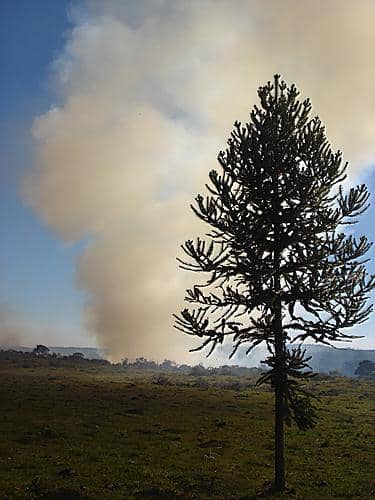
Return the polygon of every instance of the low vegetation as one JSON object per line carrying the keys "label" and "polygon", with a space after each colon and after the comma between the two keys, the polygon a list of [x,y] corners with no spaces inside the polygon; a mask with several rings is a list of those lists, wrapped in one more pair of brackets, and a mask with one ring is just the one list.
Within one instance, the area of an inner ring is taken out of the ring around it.
{"label": "low vegetation", "polygon": [[[81,359],[75,360],[76,364],[51,366],[48,359],[37,358],[34,364],[23,366],[12,358],[2,356],[0,364],[1,431],[0,436],[0,499],[66,499],[183,498],[187,499],[214,498],[248,499],[259,498],[271,483],[273,476],[273,415],[271,411],[272,391],[255,387],[256,374],[239,375],[183,373],[171,370],[121,369],[106,363],[100,364]],[[318,375],[310,388],[320,399],[320,418],[315,433],[303,432],[293,428],[287,430],[288,465],[287,483],[290,489],[283,495],[301,499],[334,498],[373,498],[375,493],[373,444],[374,440],[375,385],[373,381]]]}

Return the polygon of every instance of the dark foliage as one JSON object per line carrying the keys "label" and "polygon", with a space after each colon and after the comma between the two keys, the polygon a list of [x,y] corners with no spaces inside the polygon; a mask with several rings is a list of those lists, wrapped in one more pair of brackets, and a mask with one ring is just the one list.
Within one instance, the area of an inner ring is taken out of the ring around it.
{"label": "dark foliage", "polygon": [[[330,346],[333,341],[345,341],[354,337],[345,330],[368,319],[372,306],[367,305],[368,294],[375,286],[375,277],[367,275],[364,257],[371,245],[364,235],[358,239],[343,232],[343,226],[355,224],[358,216],[366,210],[369,194],[364,184],[345,192],[340,185],[346,177],[341,151],[333,152],[326,138],[324,128],[319,118],[310,116],[312,106],[309,100],[299,101],[299,93],[294,85],[289,87],[276,75],[273,83],[269,82],[259,89],[260,106],[255,106],[247,124],[235,123],[226,150],[219,153],[220,172],[213,170],[209,175],[208,196],[198,195],[192,208],[195,214],[211,228],[205,239],[188,240],[182,247],[188,259],[179,261],[182,268],[204,274],[208,279],[187,291],[185,300],[197,307],[183,310],[176,318],[176,327],[183,332],[204,339],[198,350],[208,346],[209,354],[229,337],[233,344],[233,354],[244,343],[248,351],[265,342],[270,354],[265,362],[271,369],[259,381],[270,383],[275,390],[276,402],[276,439],[283,448],[283,423],[293,419],[302,430],[312,427],[316,419],[310,396],[300,384],[312,376],[302,349],[288,350],[286,346],[289,342],[302,343],[308,339]],[[282,489],[284,484],[282,479],[278,486]]]}
{"label": "dark foliage", "polygon": [[38,356],[48,356],[50,351],[50,350],[47,346],[40,344],[39,344],[33,349],[33,353]]}

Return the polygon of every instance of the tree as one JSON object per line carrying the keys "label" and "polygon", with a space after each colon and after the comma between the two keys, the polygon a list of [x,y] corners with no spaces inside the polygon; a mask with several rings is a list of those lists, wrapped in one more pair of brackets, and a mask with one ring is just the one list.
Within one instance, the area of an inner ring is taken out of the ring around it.
{"label": "tree", "polygon": [[[368,294],[375,286],[375,277],[366,272],[364,256],[371,246],[364,235],[358,239],[343,232],[343,226],[356,223],[356,217],[366,210],[369,194],[365,185],[356,186],[345,193],[341,183],[345,180],[347,164],[343,163],[341,151],[333,152],[326,138],[324,127],[318,117],[310,117],[312,107],[309,100],[300,101],[298,91],[294,85],[289,87],[276,74],[273,81],[259,88],[260,106],[254,106],[248,124],[235,123],[225,151],[221,151],[217,157],[222,171],[211,170],[207,196],[198,195],[191,210],[211,228],[205,237],[187,241],[182,247],[188,259],[178,259],[183,269],[206,274],[206,281],[187,290],[185,301],[196,305],[176,315],[175,327],[186,333],[204,339],[198,349],[209,348],[208,356],[229,337],[233,345],[232,356],[243,343],[247,346],[247,353],[264,342],[270,354],[264,363],[270,368],[257,382],[271,384],[275,394],[275,490],[285,489],[284,443],[284,424],[294,420],[302,430],[312,428],[316,422],[316,412],[311,396],[303,385],[312,376],[302,344],[307,339],[329,345],[334,341],[343,341],[355,338],[345,330],[366,320],[373,307],[367,305]],[[298,348],[288,349],[290,342],[297,343]]]}
{"label": "tree", "polygon": [[164,370],[175,371],[177,368],[177,366],[175,362],[167,359],[165,359],[159,366],[160,369]]}
{"label": "tree", "polygon": [[48,356],[50,351],[50,350],[47,346],[40,344],[39,344],[33,349],[33,353],[38,356]]}
{"label": "tree", "polygon": [[84,353],[78,352],[74,352],[72,355],[73,358],[76,359],[84,359],[85,357]]}

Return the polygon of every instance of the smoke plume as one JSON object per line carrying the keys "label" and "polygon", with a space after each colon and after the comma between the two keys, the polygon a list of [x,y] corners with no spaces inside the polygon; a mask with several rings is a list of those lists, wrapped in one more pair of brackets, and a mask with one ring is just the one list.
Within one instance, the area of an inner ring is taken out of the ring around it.
{"label": "smoke plume", "polygon": [[178,271],[175,259],[180,243],[204,230],[189,212],[189,204],[197,192],[202,191],[209,169],[215,168],[217,152],[223,148],[235,119],[246,120],[251,107],[256,101],[256,89],[278,71],[287,82],[293,82],[312,100],[315,112],[321,116],[334,147],[342,149],[351,164],[350,173],[354,176],[375,157],[374,105],[375,67],[373,61],[375,4],[371,1],[339,0],[307,2],[291,1],[200,0],[184,1],[161,0],[113,1],[90,2],[72,13],[74,24],[64,50],[54,62],[54,82],[58,104],[34,121],[33,132],[37,146],[36,164],[26,175],[23,185],[23,196],[45,222],[67,242],[75,242],[87,237],[89,242],[77,263],[77,284],[87,293],[86,324],[101,346],[110,350],[114,357],[143,355],[156,358],[188,359],[187,351],[194,341],[172,330],[171,313],[179,309],[189,277]]}
{"label": "smoke plume", "polygon": [[32,321],[27,315],[23,315],[19,310],[15,310],[6,303],[0,302],[0,350],[4,347],[19,347],[23,346],[30,347],[40,344],[54,345],[59,343],[63,337],[67,343],[74,343],[74,337],[77,337],[77,331],[71,331],[69,336],[60,328],[58,324],[53,324],[49,321]]}

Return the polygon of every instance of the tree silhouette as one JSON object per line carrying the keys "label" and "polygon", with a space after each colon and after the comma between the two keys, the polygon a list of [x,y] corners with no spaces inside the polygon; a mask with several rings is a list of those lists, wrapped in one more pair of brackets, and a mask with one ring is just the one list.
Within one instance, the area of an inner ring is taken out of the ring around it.
{"label": "tree silhouette", "polygon": [[38,344],[33,350],[32,352],[36,355],[39,356],[48,356],[50,351],[50,350],[47,346],[40,344]]}
{"label": "tree silhouette", "polygon": [[72,355],[73,358],[78,359],[84,359],[85,357],[84,353],[78,352],[74,352]]}
{"label": "tree silhouette", "polygon": [[[232,356],[242,344],[247,344],[247,352],[264,342],[270,352],[265,362],[269,369],[257,382],[271,384],[275,394],[275,490],[285,489],[284,440],[284,424],[294,420],[302,430],[312,428],[316,422],[316,414],[311,396],[304,388],[304,382],[312,376],[302,344],[306,339],[329,345],[334,341],[345,341],[355,337],[343,331],[366,320],[373,308],[367,304],[368,293],[375,287],[375,277],[366,272],[364,256],[371,246],[364,235],[358,239],[341,231],[343,226],[356,223],[356,217],[366,210],[369,195],[365,185],[356,186],[345,193],[341,185],[346,177],[341,151],[333,152],[326,138],[324,127],[318,117],[310,118],[311,107],[310,100],[299,101],[299,93],[294,85],[289,87],[276,74],[273,81],[259,88],[260,107],[254,106],[248,124],[235,123],[226,150],[219,153],[220,173],[213,169],[209,175],[208,196],[198,195],[192,208],[195,214],[211,228],[205,239],[188,240],[182,247],[189,259],[179,260],[181,268],[205,274],[205,282],[187,290],[185,300],[195,306],[176,315],[175,327],[188,334],[200,337],[204,340],[198,349],[209,347],[209,354],[229,336],[233,345]],[[288,349],[290,343],[298,344],[298,348]]]}

